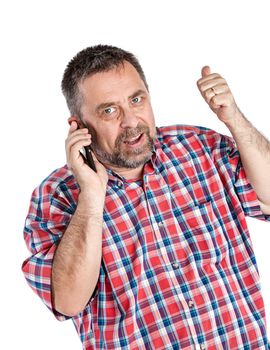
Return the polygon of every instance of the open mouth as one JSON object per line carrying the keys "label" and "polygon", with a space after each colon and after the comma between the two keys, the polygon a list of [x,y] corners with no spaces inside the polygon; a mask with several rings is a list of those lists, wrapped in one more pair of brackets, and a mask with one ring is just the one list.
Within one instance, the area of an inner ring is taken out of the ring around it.
{"label": "open mouth", "polygon": [[135,145],[139,144],[142,138],[143,134],[141,134],[137,135],[137,136],[123,142],[126,144],[131,145]]}

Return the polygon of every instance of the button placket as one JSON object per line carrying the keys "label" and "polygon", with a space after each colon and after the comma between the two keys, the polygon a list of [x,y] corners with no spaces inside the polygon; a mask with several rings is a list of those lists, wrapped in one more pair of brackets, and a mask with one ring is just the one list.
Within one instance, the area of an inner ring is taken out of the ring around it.
{"label": "button placket", "polygon": [[[150,219],[153,224],[154,233],[156,237],[159,246],[160,254],[164,262],[164,266],[168,273],[167,278],[171,280],[175,289],[175,293],[179,300],[181,304],[183,309],[183,313],[189,328],[190,334],[192,338],[196,339],[197,335],[196,330],[194,324],[194,320],[191,314],[191,310],[188,305],[188,299],[183,294],[181,290],[177,276],[181,267],[181,263],[176,260],[170,259],[168,254],[167,247],[163,244],[164,240],[162,234],[162,233],[166,227],[166,221],[162,220],[162,217],[158,217],[155,206],[152,199],[151,191],[152,187],[146,179],[144,179],[142,188],[145,194],[146,203],[149,213]],[[160,187],[162,184],[162,190],[164,190],[164,195],[170,194],[168,186],[165,182],[161,177],[161,181]],[[153,204],[155,210],[151,209]],[[199,349],[199,345],[197,342],[197,349]],[[174,216],[171,217],[176,220]],[[154,181],[153,185],[155,185],[155,181]],[[170,206],[170,203],[167,204]]]}
{"label": "button placket", "polygon": [[194,302],[191,300],[188,301],[188,306],[191,308],[195,307],[194,306]]}
{"label": "button placket", "polygon": [[158,222],[158,226],[161,227],[165,226],[164,225],[164,223],[165,222],[162,221]]}
{"label": "button placket", "polygon": [[123,188],[123,182],[119,180],[117,183],[117,185],[119,188]]}
{"label": "button placket", "polygon": [[179,267],[179,263],[176,261],[172,263],[173,270],[174,269],[178,269]]}

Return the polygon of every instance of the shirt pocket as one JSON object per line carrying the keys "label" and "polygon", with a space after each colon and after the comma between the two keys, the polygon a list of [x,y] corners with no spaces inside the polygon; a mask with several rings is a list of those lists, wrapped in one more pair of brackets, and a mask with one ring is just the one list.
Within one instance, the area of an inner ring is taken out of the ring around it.
{"label": "shirt pocket", "polygon": [[200,266],[209,265],[218,265],[228,254],[228,243],[222,222],[222,221],[215,209],[215,208],[211,199],[205,202],[195,203],[184,208],[180,208],[178,211],[177,219],[180,230],[180,235],[179,235],[181,250],[182,248],[186,253],[179,256],[183,256],[184,260],[195,261],[196,265]]}

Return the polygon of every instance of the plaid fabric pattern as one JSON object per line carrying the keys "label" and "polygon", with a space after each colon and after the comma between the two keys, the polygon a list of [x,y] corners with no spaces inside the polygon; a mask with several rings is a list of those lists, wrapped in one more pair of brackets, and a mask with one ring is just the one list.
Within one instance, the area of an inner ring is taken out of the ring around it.
{"label": "plaid fabric pattern", "polygon": [[[270,221],[270,216],[262,213],[255,193],[246,176],[233,139],[208,128],[186,125],[175,125],[158,128],[152,160],[145,164],[143,181],[128,181],[110,170],[104,212],[103,237],[103,259],[96,291],[83,311],[72,318],[85,349],[131,349],[242,350],[268,349],[264,303],[261,295],[258,270],[245,218],[249,216]],[[60,321],[69,318],[53,310],[51,300],[51,269],[54,252],[76,208],[79,188],[71,172],[64,166],[50,174],[33,193],[24,231],[25,241],[32,255],[24,262],[22,268],[28,283]]]}

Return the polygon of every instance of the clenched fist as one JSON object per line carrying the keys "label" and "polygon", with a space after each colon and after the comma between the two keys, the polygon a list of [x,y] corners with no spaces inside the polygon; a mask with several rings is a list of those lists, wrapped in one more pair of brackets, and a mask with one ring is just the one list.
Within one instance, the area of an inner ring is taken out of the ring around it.
{"label": "clenched fist", "polygon": [[235,101],[231,91],[225,79],[216,73],[211,73],[210,66],[203,66],[201,73],[202,77],[197,81],[197,85],[199,90],[211,109],[218,117],[221,121],[225,123],[229,123],[241,113]]}

